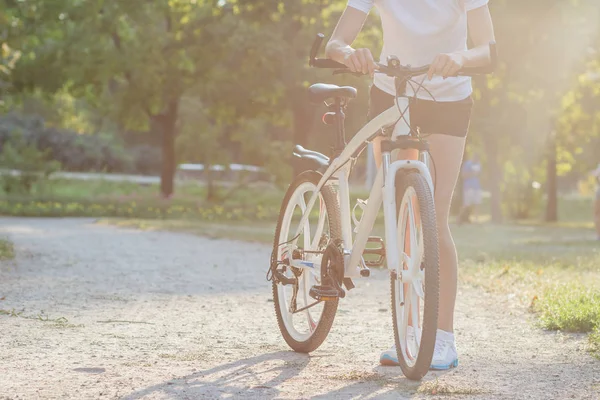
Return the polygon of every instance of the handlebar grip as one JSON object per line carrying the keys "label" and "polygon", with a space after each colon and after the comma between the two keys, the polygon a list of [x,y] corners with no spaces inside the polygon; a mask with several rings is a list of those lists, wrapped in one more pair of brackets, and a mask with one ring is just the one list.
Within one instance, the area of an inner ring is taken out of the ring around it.
{"label": "handlebar grip", "polygon": [[311,66],[314,67],[318,68],[339,69],[347,69],[347,66],[343,64],[333,60],[329,59],[312,59],[311,62]]}
{"label": "handlebar grip", "polygon": [[324,38],[324,34],[320,33],[318,33],[314,41],[310,51],[309,66],[314,67],[312,66],[316,66],[315,63],[317,54],[320,47]]}
{"label": "handlebar grip", "polygon": [[359,77],[365,76],[366,74],[361,73],[357,72],[353,72],[346,67],[345,68],[345,65],[343,69],[336,69],[333,73],[333,75],[347,74]]}

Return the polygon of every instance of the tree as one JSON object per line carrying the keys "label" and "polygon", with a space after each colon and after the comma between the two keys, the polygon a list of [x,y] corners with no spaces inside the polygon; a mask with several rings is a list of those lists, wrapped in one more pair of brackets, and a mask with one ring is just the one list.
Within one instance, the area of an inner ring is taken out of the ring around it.
{"label": "tree", "polygon": [[11,39],[26,46],[27,54],[18,65],[13,81],[20,91],[38,87],[52,93],[64,87],[77,97],[86,99],[99,108],[104,109],[127,128],[148,130],[162,138],[161,192],[166,198],[172,194],[176,167],[175,140],[177,132],[181,99],[188,89],[200,82],[210,82],[216,60],[224,59],[230,48],[223,39],[237,29],[235,13],[228,4],[217,0],[196,2],[180,0],[162,1],[129,0],[125,2],[99,0],[83,2],[71,0],[58,0],[51,2],[34,0],[12,4],[16,21],[10,33]]}
{"label": "tree", "polygon": [[[594,1],[535,0],[524,2],[504,0],[491,3],[500,55],[501,65],[497,75],[476,81],[476,95],[477,101],[474,120],[474,130],[484,150],[492,199],[492,220],[501,221],[501,204],[512,200],[509,194],[531,190],[531,182],[538,176],[539,166],[551,153],[546,152],[548,139],[555,126],[562,96],[572,86],[572,80],[595,28],[595,21],[591,12],[598,8]],[[510,180],[508,174],[521,174],[528,179],[515,176]]]}

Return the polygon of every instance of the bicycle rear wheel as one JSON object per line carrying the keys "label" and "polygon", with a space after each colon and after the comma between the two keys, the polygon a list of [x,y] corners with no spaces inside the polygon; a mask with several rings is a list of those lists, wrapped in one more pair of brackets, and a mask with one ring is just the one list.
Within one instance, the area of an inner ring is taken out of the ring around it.
{"label": "bicycle rear wheel", "polygon": [[[321,190],[318,199],[308,220],[303,226],[299,236],[294,237],[302,215],[307,206],[309,199],[316,190],[321,175],[312,171],[301,173],[292,183],[283,200],[276,229],[272,257],[276,257],[272,262],[271,269],[276,264],[276,272],[273,278],[272,289],[278,326],[286,343],[295,351],[305,353],[313,351],[319,347],[326,338],[332,326],[339,302],[338,298],[318,302],[309,295],[311,287],[322,284],[322,268],[328,268],[322,263],[324,251],[330,243],[340,240],[341,230],[339,204],[336,191],[327,184]],[[315,266],[312,268],[298,268],[289,265],[291,260],[298,261]]]}
{"label": "bicycle rear wheel", "polygon": [[439,297],[439,256],[436,220],[433,196],[424,178],[414,171],[397,176],[398,231],[398,248],[400,261],[398,270],[391,272],[391,295],[394,333],[397,355],[402,370],[407,379],[420,380],[429,370],[434,350],[437,328]]}

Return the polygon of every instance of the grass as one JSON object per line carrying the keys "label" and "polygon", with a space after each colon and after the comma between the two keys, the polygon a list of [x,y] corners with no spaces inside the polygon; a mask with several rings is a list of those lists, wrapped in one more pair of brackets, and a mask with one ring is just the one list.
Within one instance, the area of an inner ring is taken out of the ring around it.
{"label": "grass", "polygon": [[156,219],[193,219],[203,221],[260,220],[276,220],[282,195],[280,190],[265,184],[256,184],[239,188],[217,187],[217,197],[212,202],[206,201],[207,187],[196,183],[181,184],[177,188],[177,192],[169,201],[158,196],[159,190],[158,185],[105,181],[101,180],[91,181],[56,179],[44,183],[33,188],[31,193],[26,195],[3,193],[0,189],[0,215],[47,217],[106,217]]}
{"label": "grass", "polygon": [[[160,185],[152,184],[98,180],[52,179],[34,187],[27,198],[32,199],[51,199],[77,201],[100,200],[129,200],[150,199],[158,197]],[[241,206],[249,203],[267,206],[279,206],[282,195],[281,191],[268,184],[258,183],[242,187],[238,187],[234,190],[230,187],[221,186],[217,187],[217,197],[215,201],[224,206]],[[206,203],[207,187],[203,184],[193,181],[179,184],[176,188],[175,200],[180,199],[192,200],[196,202]],[[22,198],[9,193],[4,193],[0,187],[0,196],[7,198]]]}
{"label": "grass", "polygon": [[99,224],[112,225],[125,228],[131,228],[145,230],[161,230],[188,233],[218,239],[229,239],[268,244],[272,244],[275,227],[273,223],[267,222],[228,222],[216,223],[193,220],[152,220],[130,219],[115,219],[106,218],[98,220]]}
{"label": "grass", "polygon": [[591,332],[600,326],[600,291],[595,291],[580,284],[564,284],[546,288],[541,298],[535,302],[534,308],[539,314],[539,318],[541,326],[550,330],[559,330],[569,332]]}
{"label": "grass", "polygon": [[12,243],[9,241],[5,239],[0,238],[0,261],[5,261],[14,259],[15,255],[14,247]]}
{"label": "grass", "polygon": [[439,381],[437,378],[435,380],[426,382],[420,385],[417,391],[418,394],[437,395],[475,395],[484,394],[487,392],[479,388],[463,385],[457,385]]}
{"label": "grass", "polygon": [[524,305],[529,305],[531,310],[538,318],[540,327],[550,330],[589,333],[589,349],[600,357],[600,243],[594,240],[594,233],[590,223],[570,223],[546,225],[541,224],[529,225],[522,224],[495,226],[490,225],[455,227],[454,233],[461,258],[460,278],[462,282],[483,288],[489,291],[516,297]]}

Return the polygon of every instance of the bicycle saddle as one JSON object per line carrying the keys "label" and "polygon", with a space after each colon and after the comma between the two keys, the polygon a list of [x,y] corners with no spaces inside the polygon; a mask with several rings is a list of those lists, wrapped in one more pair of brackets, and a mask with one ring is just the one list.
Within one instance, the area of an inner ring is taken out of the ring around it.
{"label": "bicycle saddle", "polygon": [[340,87],[340,86],[329,84],[318,83],[313,85],[309,87],[308,92],[308,98],[311,103],[320,103],[330,98],[340,97],[345,98],[356,98],[357,94],[357,89],[353,87],[347,86]]}

